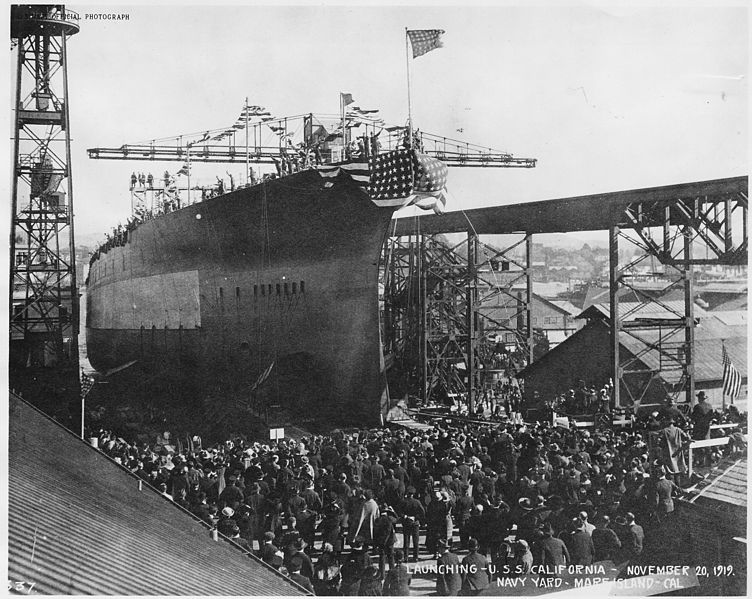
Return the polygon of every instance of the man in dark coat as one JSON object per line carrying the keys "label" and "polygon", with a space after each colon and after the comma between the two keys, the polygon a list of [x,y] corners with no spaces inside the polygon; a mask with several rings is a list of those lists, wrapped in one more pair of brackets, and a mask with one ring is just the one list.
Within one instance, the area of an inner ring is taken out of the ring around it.
{"label": "man in dark coat", "polygon": [[624,516],[617,517],[616,522],[618,526],[617,532],[622,543],[622,553],[624,558],[629,559],[634,559],[641,555],[643,550],[644,536],[643,528],[635,522],[635,517],[633,513],[629,512]]}
{"label": "man in dark coat", "polygon": [[344,562],[340,571],[342,579],[341,581],[340,592],[342,596],[358,596],[360,589],[361,581],[365,572],[371,565],[371,558],[364,546],[364,541],[362,537],[356,536],[351,543],[352,549],[349,556]]}
{"label": "man in dark coat", "polygon": [[282,553],[274,544],[275,536],[273,532],[266,532],[264,535],[264,542],[259,552],[259,557],[268,564],[278,567],[282,564]]}
{"label": "man in dark coat", "polygon": [[438,542],[440,555],[437,561],[437,573],[436,588],[438,596],[455,596],[459,593],[462,583],[462,577],[460,573],[460,561],[457,555],[450,551],[449,542],[443,539]]}
{"label": "man in dark coat", "polygon": [[543,536],[538,545],[537,552],[538,556],[537,563],[546,566],[565,566],[570,562],[570,558],[568,550],[564,542],[560,539],[553,536],[553,529],[549,522],[543,524],[541,531]]}
{"label": "man in dark coat", "polygon": [[608,515],[603,514],[596,517],[595,521],[596,527],[593,531],[591,536],[595,552],[594,561],[615,560],[621,546],[621,541],[615,532],[609,527],[610,519]]}
{"label": "man in dark coat", "polygon": [[379,568],[382,578],[385,571],[386,562],[388,562],[390,568],[394,567],[394,549],[396,533],[395,532],[395,527],[397,520],[396,515],[390,506],[384,505],[381,509],[381,513],[374,523],[373,541],[374,545],[374,549],[378,552],[379,558]]}
{"label": "man in dark coat", "polygon": [[289,578],[311,593],[314,593],[314,589],[310,578],[301,573],[304,566],[304,561],[297,557],[290,562],[288,567],[289,573]]}
{"label": "man in dark coat", "polygon": [[417,562],[418,558],[419,526],[426,518],[425,509],[419,500],[415,498],[415,488],[411,486],[407,488],[407,496],[403,501],[400,509],[402,516],[401,521],[403,533],[403,545],[406,558],[408,555],[412,544],[413,560]]}
{"label": "man in dark coat", "polygon": [[694,407],[691,414],[691,418],[693,425],[693,431],[692,438],[696,440],[700,440],[709,438],[710,431],[710,427],[714,414],[712,406],[706,400],[706,395],[704,391],[700,391],[697,395],[698,402]]}
{"label": "man in dark coat", "polygon": [[406,596],[410,595],[410,591],[409,587],[411,580],[411,575],[404,564],[404,555],[402,549],[397,549],[394,553],[394,559],[395,565],[391,566],[384,580],[383,591],[383,595],[388,596]]}
{"label": "man in dark coat", "polygon": [[566,538],[566,544],[569,552],[572,565],[591,565],[595,552],[591,536],[586,532],[584,522],[578,518],[574,518],[572,522],[572,530]]}
{"label": "man in dark coat", "polygon": [[462,563],[463,568],[462,577],[461,594],[465,596],[478,595],[485,589],[490,586],[490,571],[489,566],[490,562],[486,556],[478,553],[478,540],[472,537],[468,542],[469,554],[463,558]]}
{"label": "man in dark coat", "polygon": [[673,498],[673,492],[682,490],[672,481],[667,479],[665,470],[662,466],[657,469],[656,474],[658,477],[655,487],[656,516],[660,524],[670,518],[675,508]]}
{"label": "man in dark coat", "polygon": [[299,569],[300,573],[310,581],[313,577],[313,566],[312,561],[308,555],[304,552],[305,542],[302,538],[298,538],[293,545],[293,551],[287,555],[284,561],[284,564],[287,569],[292,572],[295,565],[299,563],[300,564]]}

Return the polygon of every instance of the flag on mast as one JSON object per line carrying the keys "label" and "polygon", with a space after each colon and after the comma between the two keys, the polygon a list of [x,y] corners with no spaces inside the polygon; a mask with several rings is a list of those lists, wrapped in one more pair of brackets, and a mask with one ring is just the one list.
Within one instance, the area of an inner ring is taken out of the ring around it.
{"label": "flag on mast", "polygon": [[341,101],[343,106],[346,106],[353,103],[354,102],[352,94],[348,93],[341,93]]}
{"label": "flag on mast", "polygon": [[82,371],[81,377],[80,394],[82,399],[86,397],[93,387],[96,381],[93,377],[87,374]]}
{"label": "flag on mast", "polygon": [[424,30],[406,30],[411,43],[414,59],[437,48],[443,47],[441,36],[446,31],[438,29],[428,29]]}
{"label": "flag on mast", "polygon": [[731,361],[724,343],[722,342],[723,384],[723,395],[729,397],[732,404],[734,400],[740,393],[742,377]]}

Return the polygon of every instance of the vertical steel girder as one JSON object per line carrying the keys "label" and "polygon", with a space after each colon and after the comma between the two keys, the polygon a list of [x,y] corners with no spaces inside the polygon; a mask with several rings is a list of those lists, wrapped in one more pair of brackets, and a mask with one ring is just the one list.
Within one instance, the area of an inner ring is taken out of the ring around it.
{"label": "vertical steel girder", "polygon": [[424,402],[441,401],[448,396],[465,398],[469,412],[474,411],[486,385],[486,376],[494,367],[494,349],[499,341],[515,358],[517,367],[523,367],[532,358],[533,338],[531,313],[532,291],[532,235],[515,236],[511,244],[503,249],[483,243],[477,234],[469,230],[463,237],[452,242],[442,235],[420,235],[388,238],[382,255],[381,274],[383,282],[382,336],[387,364],[401,370],[408,392],[419,396]]}
{"label": "vertical steel girder", "polygon": [[[67,37],[77,31],[77,26],[66,21],[65,8],[58,6],[36,6],[31,8],[17,7],[12,13],[11,31],[17,45],[14,144],[14,169],[12,185],[10,247],[10,326],[11,362],[15,365],[69,367],[77,373],[79,320],[73,223],[73,193],[70,150],[66,48]],[[23,10],[31,10],[34,14],[24,14]]]}
{"label": "vertical steel girder", "polygon": [[[695,265],[735,265],[747,263],[747,235],[748,197],[743,191],[731,194],[683,198],[660,202],[635,202],[624,210],[625,227],[612,226],[609,231],[612,364],[613,379],[621,384],[615,385],[614,400],[617,405],[630,405],[638,407],[651,390],[676,399],[682,396],[687,404],[692,405],[695,399],[694,352],[694,334],[695,322],[694,299]],[[645,274],[638,274],[637,267],[641,264],[653,264],[657,261],[661,270],[651,273],[667,283],[661,293],[651,294],[640,288],[639,280]],[[683,305],[680,310],[675,304],[663,301],[659,298],[672,289],[682,289]],[[621,261],[628,253],[619,247],[620,240],[626,241],[634,252],[628,260]],[[621,302],[622,292],[630,292],[640,303]]]}

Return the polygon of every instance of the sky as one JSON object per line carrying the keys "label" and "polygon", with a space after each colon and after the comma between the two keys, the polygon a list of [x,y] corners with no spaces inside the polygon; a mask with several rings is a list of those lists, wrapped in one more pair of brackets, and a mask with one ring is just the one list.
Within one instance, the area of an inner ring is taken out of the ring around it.
{"label": "sky", "polygon": [[[207,6],[68,4],[81,14],[81,31],[69,41],[69,84],[76,235],[83,242],[102,239],[104,232],[128,217],[130,210],[129,176],[132,171],[176,171],[180,163],[89,160],[86,148],[107,147],[222,127],[233,123],[245,100],[268,108],[276,116],[338,112],[339,92],[349,92],[362,108],[378,108],[387,123],[404,124],[407,117],[405,29],[444,28],[443,47],[411,61],[413,121],[421,130],[539,159],[537,169],[449,169],[447,211],[743,175],[748,169],[748,102],[749,18],[744,4],[704,7],[683,3],[660,8],[589,2],[563,7],[550,4],[453,6],[423,5],[403,7],[341,5]],[[197,167],[191,183],[210,184],[225,167]],[[87,13],[128,13],[128,21],[87,20]],[[242,165],[227,168],[239,176]]]}

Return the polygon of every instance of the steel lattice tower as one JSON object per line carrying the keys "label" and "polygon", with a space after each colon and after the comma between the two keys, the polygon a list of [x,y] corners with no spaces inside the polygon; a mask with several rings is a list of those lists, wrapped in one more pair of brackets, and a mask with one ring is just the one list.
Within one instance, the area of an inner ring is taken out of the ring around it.
{"label": "steel lattice tower", "polygon": [[78,314],[73,217],[73,190],[71,172],[66,42],[69,37],[79,31],[78,16],[61,5],[12,5],[11,10],[11,35],[17,56],[15,101],[14,154],[12,190],[10,246],[10,357],[11,387],[36,394],[58,396],[56,401],[61,401],[61,390],[67,397],[77,385],[78,365]]}

